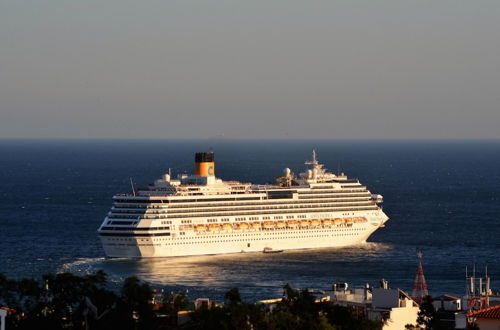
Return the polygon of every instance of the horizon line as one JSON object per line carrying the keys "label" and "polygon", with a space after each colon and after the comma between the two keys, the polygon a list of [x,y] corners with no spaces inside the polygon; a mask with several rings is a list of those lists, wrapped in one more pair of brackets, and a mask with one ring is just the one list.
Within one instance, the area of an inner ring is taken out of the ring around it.
{"label": "horizon line", "polygon": [[53,138],[13,137],[0,137],[0,141],[179,141],[183,142],[192,141],[230,142],[247,141],[284,141],[282,142],[291,141],[410,141],[408,142],[415,141],[500,141],[500,137],[496,138]]}

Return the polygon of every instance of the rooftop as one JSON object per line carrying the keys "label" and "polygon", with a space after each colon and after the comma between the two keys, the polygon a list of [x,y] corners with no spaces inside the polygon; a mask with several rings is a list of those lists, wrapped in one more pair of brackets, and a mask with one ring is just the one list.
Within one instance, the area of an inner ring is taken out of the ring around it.
{"label": "rooftop", "polygon": [[460,300],[460,298],[459,298],[451,295],[445,294],[442,295],[434,298],[434,300],[440,300],[451,301]]}
{"label": "rooftop", "polygon": [[467,317],[483,318],[496,319],[500,319],[500,305],[499,305],[491,307],[482,309],[481,309],[477,311],[473,312],[467,314]]}

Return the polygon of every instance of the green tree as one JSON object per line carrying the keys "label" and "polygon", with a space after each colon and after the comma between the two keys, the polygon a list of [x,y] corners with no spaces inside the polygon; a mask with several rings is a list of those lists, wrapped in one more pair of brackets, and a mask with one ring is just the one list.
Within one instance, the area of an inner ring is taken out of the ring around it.
{"label": "green tree", "polygon": [[417,320],[417,324],[424,327],[424,329],[429,330],[435,330],[440,329],[439,318],[437,313],[433,305],[433,300],[431,296],[428,295],[423,298],[418,315]]}
{"label": "green tree", "polygon": [[162,303],[163,303],[165,307],[165,311],[168,313],[176,313],[180,310],[182,310],[187,309],[190,305],[187,295],[185,292],[172,292],[163,299]]}
{"label": "green tree", "polygon": [[192,305],[189,301],[186,292],[172,292],[163,298],[162,302],[163,308],[160,310],[168,314],[168,323],[172,325],[177,325],[177,315],[178,311],[188,309]]}
{"label": "green tree", "polygon": [[218,306],[210,309],[203,309],[196,311],[195,318],[198,323],[200,329],[222,329],[226,330],[257,329],[266,329],[264,320],[265,312],[263,306],[259,304],[250,304],[242,302],[238,288],[233,288],[224,295],[226,304],[222,307]]}
{"label": "green tree", "polygon": [[242,302],[239,290],[238,288],[233,288],[231,289],[225,293],[224,297],[225,303],[230,305],[234,305],[238,304]]}
{"label": "green tree", "polygon": [[330,324],[334,325],[337,329],[346,330],[378,330],[382,329],[383,325],[383,321],[371,320],[363,315],[357,315],[350,309],[348,307],[340,306],[324,302],[326,303],[322,303],[322,310],[328,319]]}
{"label": "green tree", "polygon": [[116,300],[116,296],[112,292],[105,290],[106,280],[106,273],[99,271],[94,274],[82,277],[67,273],[43,276],[44,282],[48,284],[49,289],[41,288],[39,282],[32,279],[10,280],[4,276],[0,276],[0,301],[7,306],[16,310],[18,313],[8,318],[8,329],[50,329],[55,330],[65,328],[82,329],[92,322],[92,329],[99,329],[100,324],[96,313],[100,311],[103,317],[102,311],[110,310]]}
{"label": "green tree", "polygon": [[301,318],[295,315],[289,311],[285,310],[276,310],[265,314],[264,319],[265,329],[274,330],[278,330],[297,329],[301,328]]}
{"label": "green tree", "polygon": [[200,309],[195,312],[194,318],[197,324],[197,328],[207,330],[218,330],[226,328],[222,325],[228,322],[227,321],[229,316],[227,312],[224,308],[214,307],[215,308],[208,309],[204,308]]}
{"label": "green tree", "polygon": [[29,318],[33,316],[33,311],[37,308],[39,301],[40,288],[38,282],[32,279],[11,280],[4,275],[0,273],[0,304],[15,310],[14,314],[9,316],[6,320],[6,329],[28,329]]}
{"label": "green tree", "polygon": [[147,283],[141,283],[137,277],[133,276],[125,279],[122,289],[122,294],[120,308],[121,312],[125,313],[127,319],[125,324],[130,327],[130,319],[134,319],[134,317],[138,319],[138,329],[151,329],[154,322],[154,315],[151,302],[152,300],[152,291],[150,287]]}

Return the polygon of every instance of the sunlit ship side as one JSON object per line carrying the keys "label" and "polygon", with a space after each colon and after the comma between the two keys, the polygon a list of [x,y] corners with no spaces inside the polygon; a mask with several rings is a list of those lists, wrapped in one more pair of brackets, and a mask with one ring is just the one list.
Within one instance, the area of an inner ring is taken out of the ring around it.
{"label": "sunlit ship side", "polygon": [[306,162],[307,170],[296,176],[287,168],[275,185],[258,185],[217,179],[214,174],[214,153],[196,153],[195,158],[195,175],[179,175],[177,179],[172,179],[170,174],[166,174],[147,188],[135,190],[132,194],[118,194],[113,197],[114,204],[98,231],[106,254],[111,257],[160,257],[266,251],[334,247],[346,246],[365,242],[370,235],[389,219],[378,205],[382,200],[382,196],[373,194],[356,179],[348,179],[344,174],[336,175],[329,172],[317,161],[314,151],[312,160]]}

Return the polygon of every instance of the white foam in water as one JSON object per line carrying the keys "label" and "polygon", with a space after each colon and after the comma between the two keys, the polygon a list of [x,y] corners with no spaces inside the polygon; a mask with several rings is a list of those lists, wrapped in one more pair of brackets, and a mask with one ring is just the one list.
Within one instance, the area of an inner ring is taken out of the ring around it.
{"label": "white foam in water", "polygon": [[105,260],[106,258],[102,257],[100,258],[78,258],[68,263],[63,264],[57,269],[57,273],[65,272],[69,272],[77,274],[88,274],[93,273],[97,271],[96,264]]}

